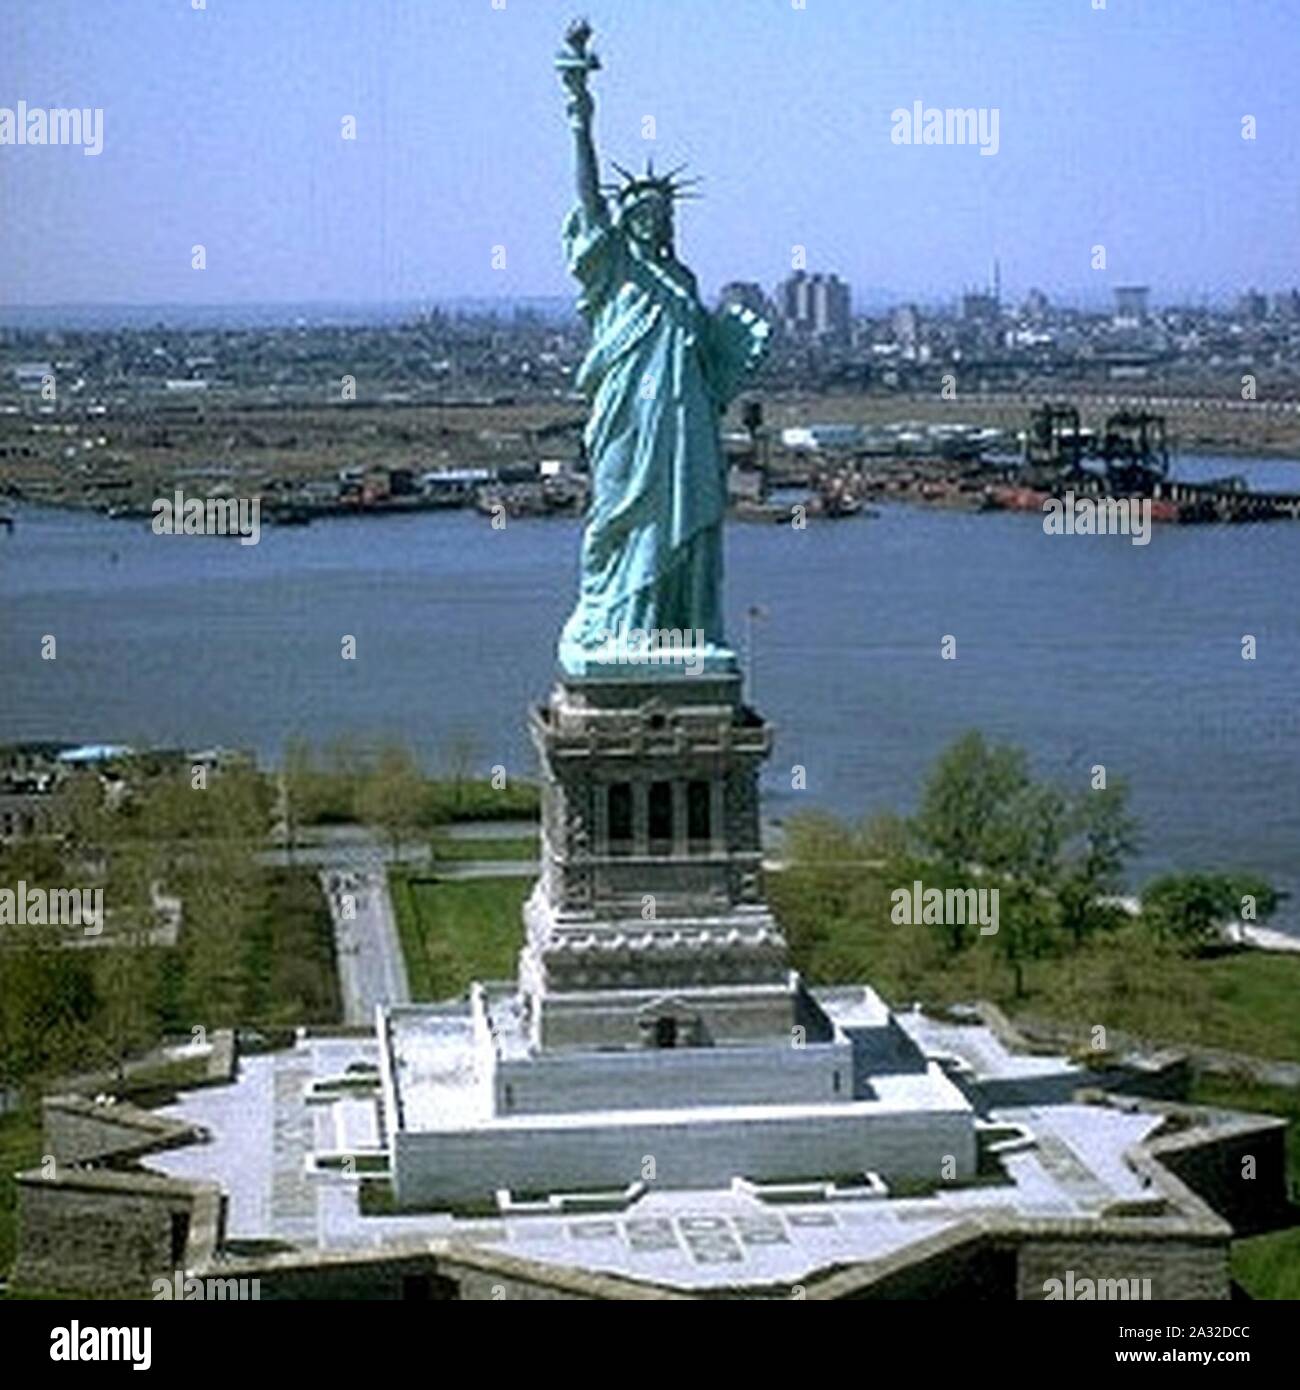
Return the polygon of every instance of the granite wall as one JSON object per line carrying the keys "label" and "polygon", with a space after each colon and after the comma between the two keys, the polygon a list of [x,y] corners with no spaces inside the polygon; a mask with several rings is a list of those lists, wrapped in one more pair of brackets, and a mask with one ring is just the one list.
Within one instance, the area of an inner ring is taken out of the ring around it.
{"label": "granite wall", "polygon": [[52,1177],[33,1171],[17,1175],[19,1240],[14,1282],[23,1288],[92,1294],[145,1295],[154,1279],[169,1276],[209,1256],[219,1244],[223,1217],[222,1198],[215,1185],[183,1182],[138,1171],[57,1169]]}
{"label": "granite wall", "polygon": [[553,1124],[491,1124],[476,1130],[441,1132],[400,1132],[395,1135],[395,1187],[399,1203],[408,1206],[480,1200],[501,1188],[527,1192],[620,1188],[643,1177],[644,1159],[655,1158],[654,1180],[667,1188],[727,1188],[734,1176],[773,1180],[875,1171],[886,1179],[938,1173],[946,1155],[956,1158],[956,1177],[970,1177],[975,1167],[975,1141],[969,1110],[887,1111],[852,1102],[844,1106],[790,1107],[783,1113],[746,1117],[739,1112],[710,1119],[698,1113],[686,1124],[656,1118],[641,1122],[562,1119]]}

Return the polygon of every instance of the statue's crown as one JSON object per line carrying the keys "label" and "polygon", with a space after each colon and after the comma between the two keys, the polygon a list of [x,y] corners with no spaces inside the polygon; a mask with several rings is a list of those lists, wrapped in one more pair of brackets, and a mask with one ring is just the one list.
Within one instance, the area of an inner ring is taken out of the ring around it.
{"label": "statue's crown", "polygon": [[691,190],[700,182],[698,178],[679,179],[678,176],[687,165],[683,164],[663,175],[656,174],[652,157],[647,160],[645,174],[635,175],[615,162],[611,161],[613,167],[620,177],[621,183],[604,185],[607,191],[613,192],[622,206],[626,206],[648,195],[658,196],[671,202],[701,196]]}

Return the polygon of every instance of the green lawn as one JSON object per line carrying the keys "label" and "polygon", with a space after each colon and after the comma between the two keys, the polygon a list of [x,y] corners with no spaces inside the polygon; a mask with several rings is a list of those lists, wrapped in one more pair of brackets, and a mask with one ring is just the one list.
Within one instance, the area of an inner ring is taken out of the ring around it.
{"label": "green lawn", "polygon": [[540,796],[537,784],[513,778],[505,787],[494,787],[488,778],[472,778],[457,783],[447,779],[430,779],[422,823],[427,824],[459,820],[517,820],[536,819],[540,813]]}
{"label": "green lawn", "polygon": [[458,881],[438,879],[402,870],[390,870],[390,886],[413,1000],[437,1000],[460,996],[474,980],[514,978],[523,935],[521,908],[533,887],[533,880],[525,876]]}
{"label": "green lawn", "polygon": [[[453,821],[475,820],[479,821],[536,819],[540,812],[540,795],[537,783],[511,778],[505,787],[493,786],[491,778],[479,777],[421,777],[415,796],[414,823],[429,828]],[[365,777],[360,771],[344,773],[317,768],[306,778],[297,803],[300,826],[353,824],[362,821],[360,801]]]}
{"label": "green lawn", "polygon": [[0,1272],[7,1274],[11,1271],[17,1248],[17,1185],[13,1179],[16,1171],[40,1166],[42,1151],[42,1137],[39,1110],[34,1106],[28,1106],[0,1117]]}
{"label": "green lawn", "polygon": [[263,903],[246,929],[243,949],[240,1022],[248,1026],[268,1027],[336,1023],[343,1017],[331,919],[318,876],[313,869],[298,867],[270,871],[266,877]]}

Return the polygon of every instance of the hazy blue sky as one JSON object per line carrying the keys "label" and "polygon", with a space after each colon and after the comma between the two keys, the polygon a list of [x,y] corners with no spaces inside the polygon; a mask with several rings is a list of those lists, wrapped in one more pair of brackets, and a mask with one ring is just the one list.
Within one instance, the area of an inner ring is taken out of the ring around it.
{"label": "hazy blue sky", "polygon": [[[1160,298],[1300,283],[1300,0],[1111,0],[1098,12],[1089,0],[809,0],[802,11],[786,0],[594,0],[587,8],[606,69],[596,77],[598,149],[621,162],[687,159],[706,179],[705,200],[682,209],[681,250],[709,292],[730,277],[773,283],[788,271],[792,244],[807,245],[810,269],[836,269],[857,288],[940,296],[986,278],[991,256],[1000,256],[1005,290],[1094,295],[1114,283],[1151,282]],[[568,293],[556,237],[571,191],[569,140],[551,59],[580,0],[349,0],[210,0],[201,12],[184,0],[0,0],[0,105],[104,107],[105,149],[97,158],[70,148],[0,147],[0,303],[390,300]],[[890,144],[890,111],[918,100],[932,107],[998,107],[1001,150]],[[1105,276],[1088,268],[1091,245],[1108,247]],[[207,246],[208,269],[189,268],[193,243]],[[1258,139],[1241,139],[1242,115],[1257,117]],[[356,116],[358,140],[341,139],[342,116]],[[493,245],[506,246],[507,269],[490,268]],[[655,116],[657,140],[641,139],[643,116]]]}

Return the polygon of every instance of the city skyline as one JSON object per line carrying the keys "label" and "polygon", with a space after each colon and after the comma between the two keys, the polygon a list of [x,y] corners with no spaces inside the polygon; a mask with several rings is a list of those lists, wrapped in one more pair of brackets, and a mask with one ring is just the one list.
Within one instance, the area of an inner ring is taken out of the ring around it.
{"label": "city skyline", "polygon": [[[682,5],[592,12],[599,50],[618,83],[597,76],[597,141],[602,160],[687,159],[704,180],[708,217],[684,210],[682,248],[710,294],[736,278],[774,285],[790,272],[792,247],[805,246],[808,270],[839,273],[860,301],[954,299],[1000,259],[1008,303],[1039,287],[1054,300],[1104,304],[1117,283],[1150,283],[1155,303],[1231,300],[1244,289],[1290,286],[1300,158],[1289,75],[1300,47],[1300,25],[1282,4],[1258,3],[1242,16],[1200,2],[1163,15],[1025,2],[976,18],[945,2],[918,16],[902,5],[771,10],[741,18],[691,14],[700,39],[689,52],[658,31],[660,15],[686,14]],[[362,25],[341,5],[283,5],[272,19],[235,0],[175,10],[129,32],[66,3],[8,17],[0,61],[0,104],[103,108],[103,153],[91,159],[70,148],[0,147],[0,179],[18,216],[0,277],[0,305],[333,304],[548,298],[567,292],[555,242],[565,210],[567,140],[549,61],[568,3],[523,7],[386,5]],[[898,144],[894,116],[919,102],[928,108],[997,111],[997,150]],[[1095,244],[1107,246],[1107,269],[1089,269]],[[205,246],[206,270],[191,269],[193,245]],[[720,53],[744,72],[735,82],[719,66]],[[342,138],[343,117],[355,117],[357,139]],[[1243,117],[1256,119],[1255,140],[1242,140]]]}
{"label": "city skyline", "polygon": [[[135,302],[108,301],[0,303],[0,330],[15,332],[69,331],[74,332],[129,331],[162,326],[180,328],[268,328],[300,324],[372,326],[400,323],[433,314],[472,318],[535,314],[547,320],[578,322],[580,315],[572,295],[550,294],[431,296],[401,300],[271,299],[263,300]],[[901,309],[912,309],[935,319],[962,317],[964,300],[992,293],[993,286],[973,275],[969,280],[922,295],[880,286],[860,287],[847,282],[853,321],[887,319]],[[1245,300],[1262,298],[1269,314],[1298,294],[1299,271],[1291,282],[1221,286],[1216,292],[1162,293],[1158,285],[1143,284],[1152,318],[1167,314],[1208,314],[1230,318],[1241,313]],[[995,296],[1002,316],[1011,320],[1044,306],[1054,314],[1106,320],[1114,316],[1117,297],[1134,286],[1109,281],[1087,294],[1046,294],[1039,285]],[[721,301],[737,286],[756,286],[775,312],[785,283],[800,272],[767,281],[736,277],[709,288],[708,298]],[[834,266],[804,271],[810,279],[843,280]]]}

